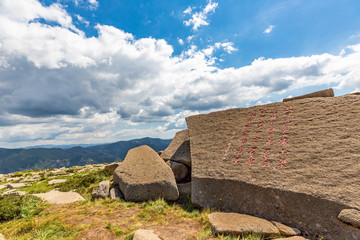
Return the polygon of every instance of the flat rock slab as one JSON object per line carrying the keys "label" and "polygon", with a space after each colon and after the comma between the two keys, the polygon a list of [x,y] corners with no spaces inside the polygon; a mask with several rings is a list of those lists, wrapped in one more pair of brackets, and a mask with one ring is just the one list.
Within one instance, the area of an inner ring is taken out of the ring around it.
{"label": "flat rock slab", "polygon": [[47,184],[51,185],[65,182],[68,180],[64,179],[54,179],[47,182],[49,183]]}
{"label": "flat rock slab", "polygon": [[301,231],[299,229],[293,228],[290,227],[278,222],[272,221],[271,221],[279,230],[281,235],[286,236],[293,236],[300,235],[301,233]]}
{"label": "flat rock slab", "polygon": [[6,188],[8,186],[4,185],[0,185],[0,190]]}
{"label": "flat rock slab", "polygon": [[268,221],[264,219],[259,218],[243,214],[233,213],[222,213],[219,212],[215,213],[208,214],[209,221],[212,228],[212,232],[215,234],[228,234],[241,235],[247,233],[259,233],[266,237],[273,237],[281,235],[278,228]]}
{"label": "flat rock slab", "polygon": [[360,95],[347,95],[347,96],[319,98],[308,98],[241,109],[234,109],[193,116],[186,118],[190,136],[192,167],[192,202],[203,207],[207,207],[227,212],[238,212],[266,218],[297,228],[311,238],[318,236],[336,240],[341,239],[356,240],[360,239],[360,229],[342,223],[337,217],[342,209],[360,209],[360,163]]}
{"label": "flat rock slab", "polygon": [[178,131],[172,141],[166,149],[161,153],[161,157],[165,160],[170,160],[182,163],[188,166],[191,166],[190,142],[189,139],[189,132],[186,128],[186,130]]}
{"label": "flat rock slab", "polygon": [[114,172],[114,182],[119,185],[120,190],[124,195],[126,201],[141,201],[154,200],[160,197],[162,197],[167,200],[178,200],[179,195],[174,175],[171,169],[164,161],[154,150],[147,146],[144,145],[139,147],[129,150],[123,162],[120,163],[118,167]]}
{"label": "flat rock slab", "polygon": [[355,227],[360,228],[360,211],[359,211],[355,209],[345,209],[341,211],[338,216],[338,219],[344,222],[352,225]]}
{"label": "flat rock slab", "polygon": [[153,230],[149,230],[139,229],[135,231],[134,235],[133,240],[161,240],[158,235],[155,234]]}
{"label": "flat rock slab", "polygon": [[32,194],[42,199],[47,201],[52,204],[61,204],[70,203],[78,201],[82,201],[85,200],[81,195],[75,192],[61,192],[56,190],[53,190],[47,193]]}
{"label": "flat rock slab", "polygon": [[10,189],[17,189],[23,187],[24,187],[27,185],[23,183],[9,183],[8,185],[7,183],[7,188]]}

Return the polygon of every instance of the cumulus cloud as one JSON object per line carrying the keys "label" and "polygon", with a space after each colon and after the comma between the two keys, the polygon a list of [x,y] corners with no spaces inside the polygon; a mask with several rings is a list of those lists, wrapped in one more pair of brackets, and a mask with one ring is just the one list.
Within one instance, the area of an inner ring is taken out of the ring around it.
{"label": "cumulus cloud", "polygon": [[[200,27],[209,25],[208,16],[209,14],[214,13],[216,8],[218,7],[218,3],[217,2],[213,2],[210,0],[209,0],[207,5],[199,12],[195,12],[191,17],[191,18],[183,23],[187,26],[193,26],[192,29],[196,31]],[[189,7],[182,13],[186,14],[190,14],[192,13],[192,9],[193,8]]]}
{"label": "cumulus cloud", "polygon": [[271,25],[269,26],[265,29],[263,33],[268,34],[272,32],[275,27],[274,25]]}
{"label": "cumulus cloud", "polygon": [[27,141],[31,141],[30,145],[41,144],[87,143],[115,141],[119,139],[147,136],[158,137],[170,137],[175,131],[186,127],[184,118],[189,115],[224,109],[251,102],[268,102],[267,95],[310,86],[332,84],[341,88],[346,87],[360,88],[360,44],[349,46],[339,54],[325,54],[301,57],[270,59],[260,58],[253,61],[250,65],[237,68],[219,68],[213,53],[221,49],[228,53],[236,51],[233,42],[220,42],[199,50],[194,44],[179,55],[174,55],[172,46],[162,39],[146,38],[137,39],[131,34],[111,26],[97,25],[98,36],[88,38],[74,26],[72,17],[58,4],[45,7],[36,0],[5,0],[0,2],[0,146],[19,146]]}

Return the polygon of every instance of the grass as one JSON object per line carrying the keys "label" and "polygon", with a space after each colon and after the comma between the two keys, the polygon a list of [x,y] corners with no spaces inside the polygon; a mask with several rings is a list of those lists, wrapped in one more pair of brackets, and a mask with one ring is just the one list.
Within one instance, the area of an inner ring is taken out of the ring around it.
{"label": "grass", "polygon": [[166,228],[166,226],[180,228],[185,225],[190,226],[190,230],[195,232],[194,238],[199,240],[209,238],[228,240],[265,240],[261,235],[251,234],[245,236],[213,235],[207,215],[212,212],[208,209],[199,209],[193,206],[189,198],[183,204],[170,203],[162,199],[151,201],[135,203],[109,199],[92,201],[89,196],[93,188],[101,181],[111,179],[112,174],[103,170],[96,171],[92,170],[80,172],[69,168],[66,173],[75,173],[66,182],[48,186],[46,176],[41,174],[45,181],[20,189],[29,193],[46,192],[58,187],[60,191],[66,191],[75,190],[88,200],[64,205],[50,205],[33,196],[16,196],[0,197],[0,233],[6,235],[6,239],[74,239],[89,231],[108,231],[120,239],[131,240],[136,230],[142,228],[147,229],[155,227]]}

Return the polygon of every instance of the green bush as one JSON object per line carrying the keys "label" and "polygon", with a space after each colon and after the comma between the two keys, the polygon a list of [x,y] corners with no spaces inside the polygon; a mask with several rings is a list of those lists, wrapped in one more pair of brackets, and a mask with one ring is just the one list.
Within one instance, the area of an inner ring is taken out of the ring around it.
{"label": "green bush", "polygon": [[43,208],[41,207],[42,200],[34,196],[15,196],[9,195],[11,196],[0,196],[0,222],[7,221],[17,218],[28,218],[41,212]]}

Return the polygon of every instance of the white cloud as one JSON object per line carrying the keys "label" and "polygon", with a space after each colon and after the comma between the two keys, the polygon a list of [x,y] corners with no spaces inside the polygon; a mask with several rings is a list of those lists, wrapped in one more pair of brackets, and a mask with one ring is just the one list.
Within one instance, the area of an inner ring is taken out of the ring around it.
{"label": "white cloud", "polygon": [[90,9],[96,9],[99,5],[98,1],[96,0],[88,0],[89,5]]}
{"label": "white cloud", "polygon": [[88,27],[90,23],[88,23],[90,22],[86,20],[81,16],[77,14],[75,15],[78,20],[80,23],[84,23],[86,26],[87,27]]}
{"label": "white cloud", "polygon": [[268,34],[272,32],[275,27],[274,25],[271,25],[269,26],[265,29],[263,33]]}
{"label": "white cloud", "polygon": [[178,42],[180,45],[184,45],[184,41],[183,40],[179,38],[178,41]]}
{"label": "white cloud", "polygon": [[[212,2],[212,0],[209,0],[208,3],[202,11],[194,13],[190,19],[186,21],[184,21],[185,26],[189,26],[193,25],[192,29],[196,31],[200,27],[209,25],[208,16],[209,14],[214,13],[216,8],[218,7],[218,3],[216,2]],[[183,12],[186,14],[190,14],[192,13],[192,9],[193,8],[189,7]]]}
{"label": "white cloud", "polygon": [[[186,128],[184,117],[190,114],[204,113],[254,101],[268,102],[264,96],[305,87],[331,84],[340,88],[349,87],[360,89],[360,44],[348,47],[339,55],[327,54],[299,57],[272,59],[258,58],[248,66],[219,69],[212,54],[220,49],[230,53],[236,50],[232,42],[220,42],[201,50],[193,45],[178,56],[173,56],[173,48],[164,39],[145,38],[137,39],[131,34],[111,26],[97,25],[98,37],[87,37],[73,25],[72,18],[60,5],[43,6],[36,0],[0,0],[0,146],[21,146],[19,145],[107,142],[142,136],[163,137],[171,137],[176,129]],[[38,17],[58,24],[52,25],[35,21]]]}

